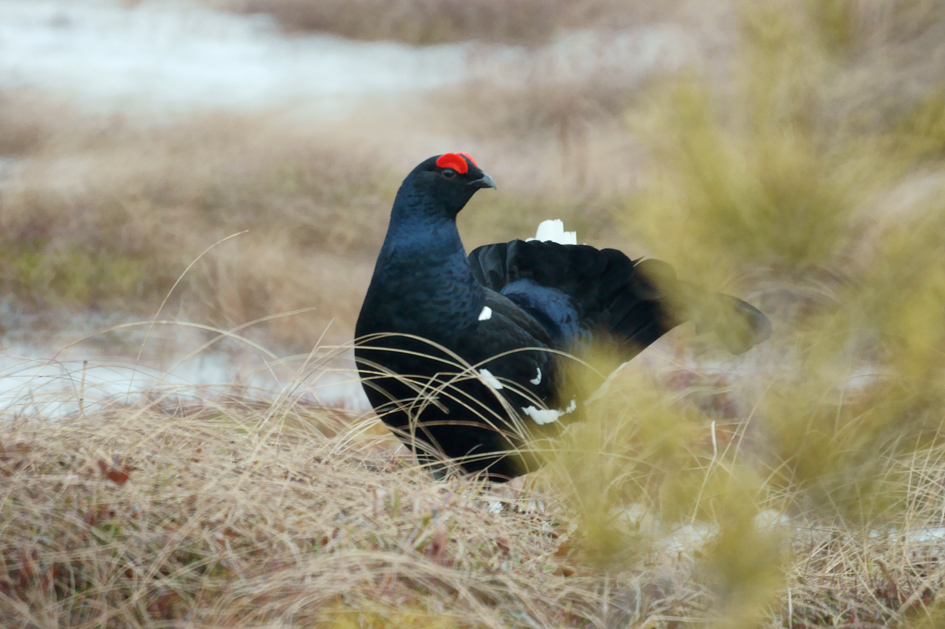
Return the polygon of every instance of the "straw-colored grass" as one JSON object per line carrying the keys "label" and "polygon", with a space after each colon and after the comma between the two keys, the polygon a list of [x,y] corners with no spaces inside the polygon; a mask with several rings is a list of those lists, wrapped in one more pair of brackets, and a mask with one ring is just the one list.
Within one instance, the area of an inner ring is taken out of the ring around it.
{"label": "straw-colored grass", "polygon": [[569,519],[552,497],[521,490],[499,494],[476,480],[434,482],[393,448],[389,437],[371,436],[370,423],[344,424],[327,412],[293,405],[266,407],[215,404],[173,413],[154,404],[105,411],[49,423],[22,422],[3,430],[0,466],[5,480],[0,495],[3,529],[0,611],[7,626],[139,626],[183,622],[190,626],[276,625],[375,626],[581,626],[586,619],[631,612],[642,600],[625,610],[637,576],[607,592],[601,582],[568,556]]}
{"label": "straw-colored grass", "polygon": [[[305,389],[294,381],[277,400],[215,396],[185,388],[133,393],[133,404],[86,402],[85,409],[57,419],[34,412],[35,399],[8,405],[0,435],[0,523],[0,615],[10,627],[298,626],[447,627],[721,626],[860,626],[907,621],[933,623],[945,574],[939,556],[945,447],[933,428],[921,442],[875,432],[862,435],[821,425],[815,438],[803,414],[812,408],[857,422],[861,406],[793,391],[795,403],[778,414],[773,404],[804,373],[769,363],[777,351],[756,358],[755,374],[736,381],[722,371],[674,366],[626,372],[618,387],[562,439],[546,469],[505,487],[467,478],[433,479],[372,417],[358,418],[312,405],[295,396]],[[814,447],[822,465],[814,468],[803,447]],[[786,453],[793,440],[812,441]]]}
{"label": "straw-colored grass", "polygon": [[[566,97],[546,84],[479,95],[502,110],[455,132],[462,98],[424,118],[425,132],[470,141],[505,196],[477,200],[459,220],[468,244],[527,234],[528,226],[559,211],[590,243],[627,244],[667,259],[688,279],[751,298],[774,318],[774,337],[742,358],[727,358],[683,328],[625,368],[607,396],[564,435],[545,469],[502,488],[463,478],[436,480],[406,454],[374,417],[345,417],[297,400],[293,381],[282,397],[249,403],[183,390],[174,394],[199,400],[189,406],[134,390],[129,406],[93,406],[63,418],[40,413],[29,395],[5,407],[0,425],[0,624],[5,626],[648,627],[937,627],[942,625],[945,447],[945,261],[941,244],[943,204],[942,2],[769,1],[737,4],[722,40],[733,43],[706,64],[623,88]],[[16,128],[0,128],[2,151],[26,158],[3,193],[1,286],[28,302],[105,307],[152,314],[185,267],[213,243],[244,228],[251,231],[209,249],[171,295],[166,315],[239,323],[281,310],[319,306],[325,319],[272,324],[274,336],[311,347],[329,317],[352,322],[403,164],[340,134],[289,131],[268,120],[218,117],[143,132],[132,125],[97,128],[82,117],[72,138],[35,108],[18,110]],[[516,132],[489,141],[488,127]]]}
{"label": "straw-colored grass", "polygon": [[[14,123],[5,142],[22,160],[4,183],[2,197],[0,286],[32,308],[105,308],[140,316],[154,311],[185,268],[216,241],[240,232],[247,232],[209,251],[189,272],[168,305],[169,311],[226,327],[280,312],[313,307],[318,315],[281,321],[269,333],[289,344],[310,346],[309,329],[326,326],[333,318],[351,322],[371,267],[370,250],[381,241],[395,181],[382,169],[368,167],[372,160],[332,134],[305,133],[266,117],[207,115],[148,130],[118,119],[105,126],[97,117],[72,114],[72,125],[54,125],[54,116],[27,116],[36,106],[26,96],[8,95],[5,107]],[[337,258],[347,258],[345,278],[337,272]]]}
{"label": "straw-colored grass", "polygon": [[586,0],[580,3],[561,0],[323,0],[316,2],[305,0],[208,0],[212,6],[245,13],[263,13],[272,16],[282,28],[290,32],[307,31],[322,31],[365,40],[388,39],[423,45],[472,39],[496,42],[531,43],[544,40],[566,28],[625,25],[650,13],[667,11],[650,9],[643,3],[614,0]]}
{"label": "straw-colored grass", "polygon": [[[44,101],[37,95],[9,92],[0,101],[0,114],[11,123],[0,131],[0,150],[10,155],[12,167],[4,172],[0,194],[0,290],[26,311],[108,310],[136,318],[154,311],[180,276],[196,260],[172,294],[165,312],[225,328],[278,313],[308,309],[307,315],[281,319],[256,328],[269,339],[299,351],[312,347],[311,331],[329,328],[329,338],[339,342],[349,338],[387,223],[391,203],[401,176],[433,150],[405,144],[395,129],[373,131],[363,119],[306,124],[274,115],[202,114],[148,128],[119,117],[105,120]],[[499,203],[484,206],[463,228],[470,246],[507,235],[527,237],[549,212],[560,210],[563,217],[578,217],[589,235],[607,233],[613,192],[590,196],[579,190],[568,201],[553,198],[561,188],[548,186],[560,171],[556,165],[540,177],[499,176],[504,191]],[[417,126],[416,144],[421,147],[437,129]],[[464,148],[465,141],[457,140],[450,148]],[[393,146],[403,146],[403,155],[394,154]]]}

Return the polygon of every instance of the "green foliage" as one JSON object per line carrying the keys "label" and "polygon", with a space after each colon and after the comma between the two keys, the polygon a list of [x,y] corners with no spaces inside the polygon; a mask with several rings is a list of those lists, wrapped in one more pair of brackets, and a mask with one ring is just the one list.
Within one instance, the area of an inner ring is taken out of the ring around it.
{"label": "green foliage", "polygon": [[815,138],[805,135],[800,129],[773,122],[745,135],[725,129],[715,115],[706,90],[690,84],[674,87],[652,107],[658,119],[649,123],[656,128],[642,130],[652,142],[662,168],[653,174],[652,187],[630,203],[626,213],[630,230],[644,238],[655,254],[707,273],[714,268],[716,283],[720,277],[760,264],[788,270],[830,264],[847,237],[846,225],[854,208],[870,188],[858,171],[860,155],[819,146]]}
{"label": "green foliage", "polygon": [[827,52],[836,54],[849,51],[855,40],[858,17],[856,4],[855,0],[805,0],[805,6],[820,43]]}
{"label": "green foliage", "polygon": [[901,150],[919,159],[942,161],[945,157],[945,87],[940,87],[931,90],[909,111],[899,119],[893,129],[894,136],[898,141]]}
{"label": "green foliage", "polygon": [[[921,586],[903,593],[882,563],[844,556],[844,568],[822,566],[827,574],[860,576],[880,606],[860,612],[858,595],[833,592],[831,604],[798,566],[809,560],[788,552],[792,532],[761,524],[772,511],[852,535],[892,535],[941,524],[940,493],[932,479],[945,467],[941,422],[945,414],[945,213],[940,185],[945,107],[940,86],[928,85],[922,98],[901,97],[899,114],[879,116],[881,123],[863,124],[872,103],[839,106],[837,83],[850,80],[864,47],[882,39],[872,18],[855,2],[781,2],[776,0],[739,4],[739,44],[729,84],[685,72],[651,86],[642,106],[627,113],[630,129],[642,140],[650,160],[640,191],[629,198],[617,219],[656,256],[668,260],[701,286],[722,288],[734,279],[761,281],[754,294],[787,294],[765,310],[776,318],[775,335],[766,348],[780,365],[764,375],[729,376],[730,388],[738,388],[740,378],[756,387],[733,422],[721,423],[707,400],[720,394],[623,375],[620,388],[579,428],[573,429],[556,465],[584,518],[613,523],[618,504],[645,506],[631,518],[639,525],[617,545],[637,542],[638,554],[616,559],[614,527],[587,526],[589,556],[637,563],[659,550],[676,522],[706,522],[714,532],[699,549],[702,570],[713,596],[719,626],[757,626],[766,620],[786,589],[811,588],[803,613],[794,602],[792,618],[815,626],[906,618],[909,605],[925,605],[929,598]],[[915,4],[901,1],[886,8],[890,30]],[[796,305],[798,286],[817,286],[802,308]],[[606,505],[587,497],[604,493]]]}
{"label": "green foliage", "polygon": [[832,266],[849,241],[849,224],[854,211],[902,170],[895,156],[890,156],[879,138],[859,136],[827,124],[824,86],[837,76],[798,16],[778,10],[778,2],[750,3],[742,12],[743,48],[738,58],[735,94],[719,94],[703,80],[684,77],[656,88],[645,110],[630,116],[630,124],[650,149],[653,165],[643,192],[630,200],[625,213],[627,228],[644,239],[654,253],[705,274],[714,285],[752,267],[765,266],[796,273],[813,266]]}
{"label": "green foliage", "polygon": [[[175,279],[170,269],[162,268],[159,262],[119,253],[45,247],[39,243],[20,242],[7,245],[0,254],[0,280],[15,294],[46,305],[73,307],[99,307],[106,304],[133,311],[140,310],[142,297],[154,295],[168,290]],[[153,303],[152,297],[145,303]]]}

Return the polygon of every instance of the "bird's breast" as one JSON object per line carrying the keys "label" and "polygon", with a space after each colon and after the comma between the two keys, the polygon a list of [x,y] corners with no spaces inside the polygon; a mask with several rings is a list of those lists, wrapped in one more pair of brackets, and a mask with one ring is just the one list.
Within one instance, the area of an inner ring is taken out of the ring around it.
{"label": "bird's breast", "polygon": [[359,321],[358,334],[387,332],[401,334],[409,334],[444,342],[456,337],[476,325],[484,299],[481,289],[472,277],[449,269],[439,268],[432,269],[419,267],[399,268],[394,266],[374,278],[365,300]]}

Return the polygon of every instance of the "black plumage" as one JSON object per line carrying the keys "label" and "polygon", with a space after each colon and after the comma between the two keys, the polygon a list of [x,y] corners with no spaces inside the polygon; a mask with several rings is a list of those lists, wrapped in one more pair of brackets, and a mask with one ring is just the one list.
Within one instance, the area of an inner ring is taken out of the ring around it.
{"label": "black plumage", "polygon": [[618,250],[520,240],[483,246],[466,255],[454,220],[477,189],[496,186],[467,154],[446,154],[425,160],[408,175],[397,193],[386,238],[356,326],[356,360],[365,391],[378,414],[424,460],[451,460],[466,472],[485,472],[492,480],[504,480],[537,468],[542,458],[527,447],[535,436],[554,436],[574,414],[582,400],[565,398],[573,385],[566,355],[605,341],[626,361],[676,326],[690,319],[700,328],[712,328],[732,352],[743,352],[770,335],[770,323],[759,310],[734,297],[706,292],[679,280],[670,266],[657,260],[633,261]]}

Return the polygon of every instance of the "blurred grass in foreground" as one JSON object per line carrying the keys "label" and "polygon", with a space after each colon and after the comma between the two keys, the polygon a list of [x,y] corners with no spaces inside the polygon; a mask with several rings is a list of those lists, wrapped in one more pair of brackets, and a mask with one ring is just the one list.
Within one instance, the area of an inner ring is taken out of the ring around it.
{"label": "blurred grass in foreground", "polygon": [[[624,216],[627,231],[642,240],[653,255],[670,261],[685,275],[705,285],[753,293],[775,318],[775,337],[747,360],[755,369],[723,376],[729,390],[721,393],[744,407],[728,417],[709,402],[719,393],[689,391],[690,405],[679,408],[680,391],[674,386],[656,389],[625,379],[626,398],[574,432],[606,430],[610,437],[594,438],[609,456],[587,456],[581,440],[561,460],[578,497],[621,487],[663,525],[680,518],[711,523],[700,563],[713,586],[717,626],[753,626],[769,622],[791,592],[788,622],[798,626],[851,626],[929,618],[925,609],[943,585],[943,570],[926,551],[910,547],[909,537],[942,527],[940,474],[945,470],[945,445],[940,431],[945,414],[945,200],[938,126],[943,112],[938,84],[876,118],[842,101],[832,88],[856,69],[858,46],[878,34],[864,21],[872,7],[843,2],[811,3],[769,1],[738,5],[740,47],[732,65],[733,83],[720,86],[689,72],[654,87],[648,105],[628,115],[629,123],[650,151],[651,163],[642,191],[628,200]],[[889,200],[888,192],[919,173],[938,172],[938,182],[896,212],[876,208]],[[801,521],[831,531],[838,543],[824,547],[823,561],[805,554]],[[888,559],[868,558],[878,539],[909,552],[897,565],[906,572],[890,576]],[[891,3],[885,18],[890,29],[922,3]],[[613,518],[618,499],[584,509],[590,518]],[[793,523],[787,528],[762,526],[768,511]],[[865,549],[845,545],[858,537]],[[874,107],[860,94],[861,110]]]}

